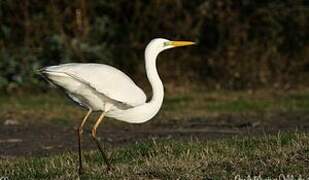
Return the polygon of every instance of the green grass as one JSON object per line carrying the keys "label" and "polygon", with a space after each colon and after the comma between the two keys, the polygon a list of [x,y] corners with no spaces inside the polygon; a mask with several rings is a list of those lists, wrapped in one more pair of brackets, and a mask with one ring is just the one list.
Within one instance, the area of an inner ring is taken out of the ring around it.
{"label": "green grass", "polygon": [[163,106],[161,116],[164,118],[173,117],[177,119],[190,119],[190,117],[208,117],[214,115],[225,113],[259,113],[263,112],[267,113],[288,112],[298,112],[307,111],[309,108],[309,90],[284,92],[278,91],[279,92],[267,91],[258,91],[253,94],[241,91],[242,92],[228,92],[222,91],[216,92],[194,93],[166,96]]}
{"label": "green grass", "polygon": [[[258,91],[253,94],[245,92],[227,92],[223,91],[215,92],[207,92],[175,94],[166,94],[163,106],[157,118],[157,122],[164,123],[166,119],[170,119],[185,120],[194,117],[208,117],[214,114],[231,113],[252,113],[268,112],[272,113],[279,112],[308,111],[309,107],[309,90],[302,90],[304,91],[288,92],[278,92]],[[72,122],[80,121],[80,118],[87,112],[82,110],[69,100],[63,94],[58,91],[52,91],[51,93],[45,94],[18,96],[0,96],[0,110],[0,116],[10,118],[11,116],[20,121],[35,121],[38,119],[44,119],[44,121],[52,121],[58,123],[70,125],[68,122]]]}
{"label": "green grass", "polygon": [[[187,140],[155,139],[150,139],[121,147],[109,147],[108,151],[113,153],[113,170],[109,173],[105,172],[103,162],[99,153],[94,151],[89,151],[85,153],[86,164],[85,162],[86,173],[82,177],[82,179],[205,179],[209,178],[214,179],[233,179],[237,175],[247,178],[247,175],[277,178],[280,174],[289,175],[300,175],[303,177],[309,177],[309,134],[293,132],[295,133],[279,133],[275,135],[265,135],[261,137],[237,137],[218,140],[202,141],[195,139]],[[0,160],[0,175],[9,177],[11,179],[77,179],[77,154],[67,153],[49,157],[36,157],[4,158]]]}
{"label": "green grass", "polygon": [[[290,132],[273,135],[264,135],[257,137],[236,136],[232,138],[207,140],[191,139],[145,139],[141,141],[121,146],[109,146],[107,151],[113,154],[113,170],[109,173],[105,173],[102,159],[97,151],[85,151],[86,166],[86,174],[80,179],[216,179],[233,179],[237,175],[241,175],[244,179],[247,175],[277,178],[281,174],[299,176],[309,178],[309,134],[301,132]],[[194,117],[208,117],[214,114],[239,113],[256,113],[267,112],[271,113],[282,112],[306,112],[309,108],[309,90],[288,92],[255,92],[254,94],[245,92],[205,92],[185,94],[167,94],[161,111],[154,121],[164,124],[169,123],[175,118],[179,124]],[[79,122],[85,112],[71,103],[60,92],[50,92],[52,93],[26,96],[0,96],[0,124],[7,119],[17,119],[20,123],[20,127],[24,123],[53,123],[57,125],[71,127]],[[7,176],[11,179],[77,179],[77,153],[66,153],[45,157],[0,157],[0,177]]]}

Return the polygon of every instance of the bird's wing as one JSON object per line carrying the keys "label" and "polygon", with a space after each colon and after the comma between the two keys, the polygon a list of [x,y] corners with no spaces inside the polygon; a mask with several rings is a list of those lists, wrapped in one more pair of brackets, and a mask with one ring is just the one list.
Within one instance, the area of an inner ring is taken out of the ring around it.
{"label": "bird's wing", "polygon": [[119,70],[110,66],[102,64],[91,64],[73,63],[66,64],[55,66],[51,66],[44,69],[47,71],[60,72],[68,75],[86,84],[92,88],[108,97],[117,101],[131,106],[135,106],[140,105],[146,102],[146,96],[144,92],[125,74]]}

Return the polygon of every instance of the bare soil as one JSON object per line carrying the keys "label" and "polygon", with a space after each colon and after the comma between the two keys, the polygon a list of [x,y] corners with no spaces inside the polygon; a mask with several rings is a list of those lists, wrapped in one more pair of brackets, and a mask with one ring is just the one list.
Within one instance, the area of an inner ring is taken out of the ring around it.
{"label": "bare soil", "polygon": [[[101,142],[105,144],[108,148],[112,146],[120,146],[126,144],[153,138],[181,138],[185,139],[196,138],[203,140],[215,138],[224,138],[236,136],[256,136],[271,133],[276,133],[279,131],[309,131],[309,114],[305,112],[283,113],[279,113],[251,115],[243,114],[223,114],[218,117],[200,118],[194,118],[177,123],[175,120],[166,120],[165,123],[156,123],[154,119],[148,123],[140,125],[135,125],[118,122],[114,124],[110,118],[98,128],[98,136],[101,137]],[[7,125],[0,125],[0,156],[25,156],[29,155],[44,156],[61,153],[66,151],[73,152],[77,152],[77,143],[76,124],[71,124],[64,126],[60,124],[52,124],[51,122],[43,123],[33,123],[39,121],[28,121],[31,122],[27,124]],[[96,149],[90,135],[90,124],[84,130],[83,149]]]}

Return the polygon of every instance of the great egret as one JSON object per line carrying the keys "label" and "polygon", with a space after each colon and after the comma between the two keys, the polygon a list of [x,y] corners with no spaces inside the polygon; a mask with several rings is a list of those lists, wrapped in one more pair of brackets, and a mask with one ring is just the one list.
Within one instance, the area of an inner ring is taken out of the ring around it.
{"label": "great egret", "polygon": [[146,102],[146,95],[128,76],[119,70],[110,66],[102,64],[94,64],[72,63],[55,66],[51,66],[38,70],[47,80],[64,90],[71,99],[89,110],[83,119],[78,129],[79,164],[79,173],[81,174],[83,170],[81,152],[81,136],[83,132],[83,127],[90,114],[94,111],[100,111],[102,112],[92,129],[92,136],[103,157],[108,169],[110,168],[110,162],[105,153],[96,136],[96,129],[102,121],[105,116],[130,123],[142,123],[147,121],[156,115],[162,105],[164,94],[164,90],[163,85],[156,68],[156,61],[158,54],[164,50],[176,47],[183,46],[193,45],[195,42],[183,41],[172,41],[160,38],[155,38],[147,46],[145,50],[145,64],[147,77],[151,85],[153,94],[152,99],[148,102]]}

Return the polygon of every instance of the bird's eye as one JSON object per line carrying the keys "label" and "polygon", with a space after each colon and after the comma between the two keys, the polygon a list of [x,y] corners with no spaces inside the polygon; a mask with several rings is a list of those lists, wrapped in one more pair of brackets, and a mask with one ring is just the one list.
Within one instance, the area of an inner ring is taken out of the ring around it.
{"label": "bird's eye", "polygon": [[165,46],[169,46],[170,44],[170,42],[164,42],[163,46],[164,44],[164,48]]}

